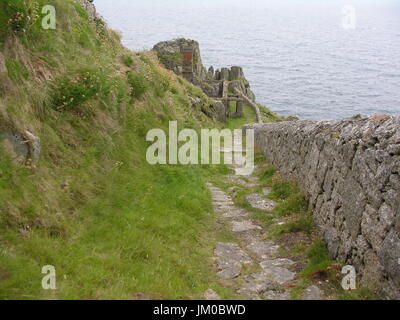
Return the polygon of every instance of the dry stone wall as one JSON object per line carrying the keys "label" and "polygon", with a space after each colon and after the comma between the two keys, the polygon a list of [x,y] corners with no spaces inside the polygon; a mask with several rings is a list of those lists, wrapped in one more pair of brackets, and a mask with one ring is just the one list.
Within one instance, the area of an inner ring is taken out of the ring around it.
{"label": "dry stone wall", "polygon": [[278,168],[285,177],[298,179],[302,189],[309,196],[309,205],[321,234],[326,241],[332,257],[357,268],[359,278],[363,283],[379,284],[385,293],[392,298],[399,298],[400,294],[400,160],[400,116],[375,115],[371,117],[358,116],[340,121],[291,121],[269,124],[256,124],[245,127],[255,129],[256,141],[269,161]]}

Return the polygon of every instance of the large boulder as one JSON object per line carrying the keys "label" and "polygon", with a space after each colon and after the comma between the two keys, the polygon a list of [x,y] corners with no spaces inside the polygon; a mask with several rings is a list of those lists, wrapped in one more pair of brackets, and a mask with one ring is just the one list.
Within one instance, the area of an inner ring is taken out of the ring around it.
{"label": "large boulder", "polygon": [[156,52],[160,60],[165,66],[168,69],[181,76],[182,74],[182,64],[183,64],[181,52],[183,48],[189,47],[193,47],[193,70],[194,74],[193,81],[194,84],[199,85],[206,80],[207,76],[207,69],[203,66],[201,56],[200,47],[198,42],[194,40],[186,39],[182,38],[178,38],[173,40],[160,42],[153,47],[152,51]]}
{"label": "large boulder", "polygon": [[21,133],[10,131],[0,131],[0,144],[2,148],[11,158],[15,162],[21,164],[29,164],[33,166],[38,162],[40,155],[41,148],[40,139],[28,131]]}
{"label": "large boulder", "polygon": [[234,66],[230,68],[223,67],[223,68],[216,70],[212,66],[207,70],[202,63],[200,47],[198,42],[190,39],[179,38],[173,40],[160,42],[153,47],[152,51],[156,52],[160,60],[166,68],[172,71],[179,76],[183,76],[183,65],[182,48],[193,47],[193,84],[198,86],[210,97],[214,98],[221,97],[222,91],[222,81],[230,81],[229,90],[234,94],[234,88],[240,89],[250,100],[255,101],[255,96],[250,87],[248,80],[246,79],[242,68],[238,66]]}
{"label": "large boulder", "polygon": [[219,81],[209,81],[207,82],[203,82],[201,86],[202,89],[205,94],[210,97],[215,98],[221,97],[223,88],[223,83]]}
{"label": "large boulder", "polygon": [[236,66],[232,66],[229,73],[229,79],[230,81],[235,80],[240,80],[245,78],[244,75],[244,73],[242,67]]}

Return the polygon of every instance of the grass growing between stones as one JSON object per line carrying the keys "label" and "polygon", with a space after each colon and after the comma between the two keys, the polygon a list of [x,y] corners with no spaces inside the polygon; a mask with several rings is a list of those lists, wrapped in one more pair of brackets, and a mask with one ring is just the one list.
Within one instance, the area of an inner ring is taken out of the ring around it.
{"label": "grass growing between stones", "polygon": [[[259,151],[255,159],[259,169],[254,175],[258,177],[260,185],[248,187],[244,184],[224,184],[226,189],[235,187],[233,195],[235,203],[250,212],[252,217],[266,229],[269,235],[268,239],[272,239],[280,245],[279,256],[290,258],[296,262],[296,269],[298,276],[292,284],[291,299],[297,300],[302,298],[307,287],[315,285],[320,288],[325,299],[342,299],[359,300],[372,299],[376,297],[372,290],[362,287],[352,291],[345,291],[340,284],[344,276],[341,272],[343,265],[331,259],[325,242],[321,240],[318,234],[312,213],[308,210],[308,203],[306,198],[300,190],[296,182],[285,180],[274,167],[267,164]],[[246,196],[253,193],[264,194],[265,189],[269,192],[263,197],[276,201],[277,206],[268,212],[263,211],[252,208],[246,200]],[[252,178],[243,178],[250,184]]]}

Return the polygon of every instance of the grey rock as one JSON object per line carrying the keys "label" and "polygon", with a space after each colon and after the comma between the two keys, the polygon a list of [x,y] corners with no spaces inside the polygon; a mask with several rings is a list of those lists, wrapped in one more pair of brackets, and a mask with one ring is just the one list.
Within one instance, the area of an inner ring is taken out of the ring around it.
{"label": "grey rock", "polygon": [[378,253],[380,260],[386,271],[394,280],[397,285],[400,286],[400,243],[399,234],[393,229],[388,235],[383,242],[382,246]]}
{"label": "grey rock", "polygon": [[263,195],[268,196],[271,192],[271,188],[265,187],[267,188],[263,188],[262,191]]}
{"label": "grey rock", "polygon": [[311,300],[315,301],[318,300],[322,300],[321,293],[320,289],[316,286],[311,286],[307,288],[306,287],[304,294],[304,295],[302,298],[302,300]]}
{"label": "grey rock", "polygon": [[268,211],[272,210],[276,205],[276,203],[272,200],[263,198],[260,194],[249,194],[251,195],[247,195],[246,198],[247,201],[253,208],[261,210]]}
{"label": "grey rock", "polygon": [[220,73],[219,79],[217,80],[223,80],[221,81],[228,80],[229,80],[229,76],[230,70],[227,68],[221,68]]}
{"label": "grey rock", "polygon": [[225,208],[231,206],[233,207],[234,205],[233,201],[213,201],[212,205],[218,208],[219,207]]}
{"label": "grey rock", "polygon": [[217,267],[219,271],[217,273],[218,276],[225,279],[233,279],[239,276],[241,272],[242,267],[241,263],[233,259],[225,258],[218,258],[217,261]]}
{"label": "grey rock", "polygon": [[225,122],[226,120],[226,109],[224,104],[220,101],[214,100],[212,106],[215,111],[217,115],[217,119],[222,122]]}
{"label": "grey rock", "polygon": [[247,247],[250,251],[257,255],[260,259],[266,259],[271,256],[276,254],[279,248],[280,247],[273,242],[271,241],[265,241],[255,240],[250,243]]}
{"label": "grey rock", "polygon": [[244,78],[244,74],[243,69],[239,66],[232,66],[229,73],[229,79],[230,81],[235,80],[242,79]]}
{"label": "grey rock", "polygon": [[269,269],[273,267],[290,266],[296,263],[292,261],[292,260],[284,258],[279,258],[277,259],[271,260],[267,260],[260,263],[260,266],[265,270]]}
{"label": "grey rock", "polygon": [[208,79],[213,80],[214,78],[214,76],[215,72],[213,67],[211,67],[213,66],[209,67],[207,74]]}
{"label": "grey rock", "polygon": [[86,11],[87,12],[90,19],[90,20],[94,21],[96,18],[100,18],[99,17],[97,13],[95,5],[93,4],[93,0],[77,0]]}
{"label": "grey rock", "polygon": [[251,281],[253,282],[248,282],[243,285],[237,292],[241,294],[247,294],[262,293],[269,290],[273,290],[277,288],[277,284],[271,281]]}
{"label": "grey rock", "polygon": [[265,268],[263,272],[268,280],[274,281],[282,285],[291,281],[295,278],[296,274],[283,267],[268,267],[270,268]]}
{"label": "grey rock", "polygon": [[214,209],[216,212],[224,213],[228,213],[236,210],[238,209],[234,206],[232,205],[218,205],[220,206],[215,206]]}
{"label": "grey rock", "polygon": [[211,300],[209,301],[216,300],[221,300],[221,298],[213,289],[209,289],[204,292],[204,298],[207,300]]}
{"label": "grey rock", "polygon": [[237,218],[246,217],[250,214],[246,211],[241,209],[236,209],[229,211],[223,214],[223,217],[228,218]]}
{"label": "grey rock", "polygon": [[198,42],[190,39],[179,38],[173,40],[160,42],[155,45],[152,50],[156,52],[159,56],[166,67],[172,71],[176,72],[176,68],[182,63],[181,56],[181,52],[183,48],[188,47],[192,47],[194,55],[193,62],[193,68],[194,76],[193,83],[198,85],[206,80],[207,72],[205,68],[202,63],[201,56],[200,47]]}
{"label": "grey rock", "polygon": [[234,243],[218,243],[215,250],[215,255],[235,261],[242,263],[247,264],[252,262],[252,259],[242,250],[238,244]]}
{"label": "grey rock", "polygon": [[266,292],[263,295],[264,298],[268,300],[289,300],[290,297],[288,292],[284,292],[274,291],[271,290]]}
{"label": "grey rock", "polygon": [[30,132],[26,130],[23,134],[14,132],[6,131],[0,132],[0,142],[3,146],[5,150],[9,155],[15,162],[20,163],[32,162],[33,165],[38,162],[40,155],[41,151],[41,147],[40,138],[35,136]]}
{"label": "grey rock", "polygon": [[245,221],[233,221],[232,224],[232,231],[235,232],[241,232],[253,230],[259,230],[263,229],[261,227],[256,225],[252,222],[248,220],[243,220]]}

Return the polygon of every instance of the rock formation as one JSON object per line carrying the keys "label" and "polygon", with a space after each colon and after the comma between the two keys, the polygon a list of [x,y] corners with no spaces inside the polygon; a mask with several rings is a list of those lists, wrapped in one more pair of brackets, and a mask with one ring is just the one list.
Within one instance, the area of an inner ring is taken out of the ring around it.
{"label": "rock formation", "polygon": [[94,20],[99,17],[98,16],[96,8],[93,2],[95,1],[93,0],[76,0],[87,12],[91,20]]}
{"label": "rock formation", "polygon": [[32,133],[26,130],[22,133],[20,133],[9,131],[0,131],[0,144],[5,152],[13,159],[16,163],[25,164],[29,166],[34,167],[38,161],[40,156],[41,146],[40,139],[32,134]]}
{"label": "rock formation", "polygon": [[256,141],[269,161],[278,168],[285,177],[296,178],[309,198],[309,205],[321,234],[326,241],[332,257],[355,267],[364,284],[371,282],[380,285],[390,298],[399,298],[400,274],[400,116],[375,115],[370,117],[357,116],[340,121],[296,121],[267,124],[250,125],[246,128],[255,128]]}
{"label": "rock formation", "polygon": [[193,84],[198,85],[209,97],[216,98],[221,97],[224,81],[229,81],[229,91],[233,93],[236,87],[247,96],[250,100],[255,101],[255,96],[250,87],[250,85],[245,76],[242,68],[238,66],[216,70],[211,66],[207,71],[202,62],[199,43],[196,41],[188,39],[178,38],[173,40],[161,42],[155,45],[152,50],[155,51],[166,68],[181,76],[183,75],[183,65],[182,52],[183,48],[189,47],[193,48]]}

